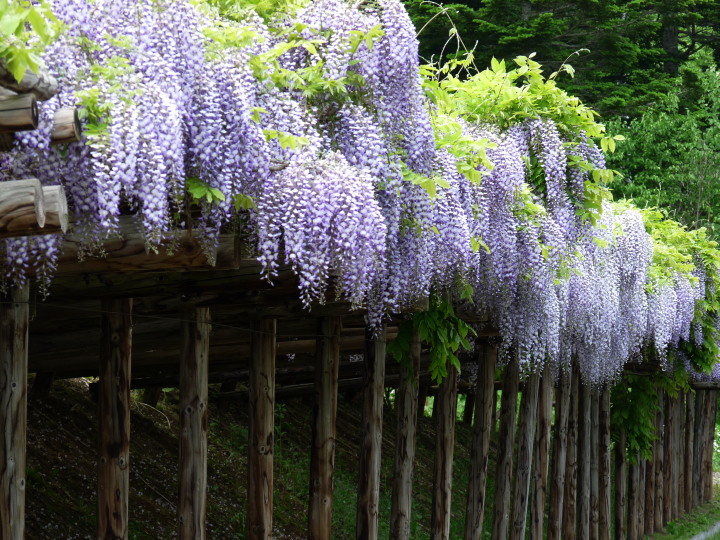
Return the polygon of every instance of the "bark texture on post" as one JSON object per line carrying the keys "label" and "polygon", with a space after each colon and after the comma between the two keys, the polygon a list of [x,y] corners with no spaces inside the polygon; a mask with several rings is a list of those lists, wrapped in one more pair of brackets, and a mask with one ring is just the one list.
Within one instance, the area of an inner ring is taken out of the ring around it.
{"label": "bark texture on post", "polygon": [[568,373],[561,373],[556,395],[556,403],[555,422],[553,431],[554,445],[549,508],[547,534],[548,540],[558,540],[560,537],[563,519],[564,498],[567,450],[568,426],[571,392],[571,380],[572,376]]}
{"label": "bark texture on post", "polygon": [[704,415],[704,406],[707,390],[696,389],[695,406],[695,425],[693,471],[693,506],[697,507],[703,502],[702,477],[702,467],[704,451],[704,426],[705,422]]}
{"label": "bark texture on post", "polygon": [[599,447],[600,443],[599,424],[600,398],[600,391],[596,388],[592,388],[590,398],[591,398],[590,431],[590,515],[589,539],[593,540],[597,540],[599,536]]}
{"label": "bark texture on post", "polygon": [[418,333],[414,330],[410,353],[411,366],[401,365],[400,381],[398,391],[396,395],[397,423],[395,454],[395,472],[392,489],[390,538],[394,540],[410,540],[410,528],[413,469],[416,445],[416,433],[418,409],[418,385],[421,349],[421,343]]}
{"label": "bark texture on post", "polygon": [[542,377],[538,400],[538,418],[536,430],[533,470],[533,483],[534,489],[531,518],[531,538],[543,538],[545,509],[548,489],[548,473],[553,391],[553,378],[549,363],[546,364]]}
{"label": "bark texture on post", "polygon": [[11,288],[7,296],[0,295],[0,425],[4,435],[0,445],[0,538],[11,540],[24,540],[25,533],[26,441],[27,407],[28,324],[29,320],[29,285],[18,288]]}
{"label": "bark texture on post", "polygon": [[478,374],[475,401],[475,407],[471,456],[471,468],[467,496],[466,517],[464,538],[468,540],[480,540],[482,536],[486,497],[486,486],[490,439],[493,430],[492,419],[495,403],[494,382],[497,354],[497,345],[486,342],[480,342],[478,356]]}
{"label": "bark texture on post", "polygon": [[656,416],[657,436],[654,455],[655,461],[655,497],[654,520],[654,529],[659,532],[664,526],[664,461],[665,457],[664,442],[664,403],[665,399],[664,392],[661,388],[658,392],[659,401]]}
{"label": "bark texture on post", "polygon": [[537,417],[537,408],[540,383],[540,374],[532,373],[527,381],[522,395],[518,436],[517,464],[515,474],[512,521],[510,529],[510,540],[524,540],[525,532],[532,467]]}
{"label": "bark texture on post", "polygon": [[615,448],[615,540],[626,540],[627,536],[627,516],[626,512],[627,504],[627,472],[626,449],[626,434],[624,430],[621,430]]}
{"label": "bark texture on post", "polygon": [[600,391],[599,426],[599,479],[598,538],[601,540],[609,540],[611,531],[611,496],[611,430],[610,389],[607,386]]}
{"label": "bark texture on post", "polygon": [[457,370],[455,366],[449,365],[447,376],[441,383],[435,403],[438,411],[436,419],[436,439],[433,484],[433,500],[431,522],[431,539],[436,540],[449,540],[450,530],[452,483],[452,471],[454,447],[455,424],[457,411]]}
{"label": "bark texture on post", "polygon": [[711,500],[712,496],[712,477],[713,473],[712,464],[712,459],[714,448],[714,435],[716,423],[717,395],[717,390],[708,390],[706,395],[705,404],[705,445],[703,475],[703,502],[707,502]]}
{"label": "bark texture on post", "polygon": [[676,485],[675,519],[679,519],[684,515],[685,507],[684,500],[685,502],[685,476],[684,478],[685,469],[684,465],[685,461],[685,437],[684,433],[685,411],[685,392],[679,391],[677,400],[675,406],[676,421],[675,446],[676,451],[674,480]]}
{"label": "bark texture on post", "polygon": [[364,359],[365,364],[363,409],[362,413],[358,499],[356,519],[356,539],[361,540],[369,540],[378,538],[378,529],[380,482],[383,408],[386,344],[385,327],[378,331],[378,336],[373,336],[370,330],[366,330],[366,341]]}
{"label": "bark texture on post", "polygon": [[276,341],[276,321],[272,319],[262,319],[253,323],[253,331],[251,335],[251,356],[249,380],[249,397],[248,494],[249,511],[248,516],[248,537],[252,540],[263,540],[272,538],[273,509],[274,455],[274,420]]}
{"label": "bark texture on post", "polygon": [[672,508],[673,496],[672,473],[675,451],[673,447],[675,428],[674,399],[668,395],[665,400],[665,420],[664,441],[663,487],[664,487],[663,500],[663,526],[673,519]]}
{"label": "bark texture on post", "polygon": [[102,299],[102,327],[98,401],[99,407],[98,509],[98,539],[107,540],[128,539],[128,531],[130,406],[132,299]]}
{"label": "bark texture on post", "polygon": [[639,472],[640,468],[636,454],[635,461],[629,467],[629,478],[628,503],[628,540],[638,540],[639,528],[638,530],[639,512],[639,485],[640,477]]}
{"label": "bark texture on post", "polygon": [[309,504],[309,532],[308,536],[310,540],[329,540],[331,536],[332,506],[336,428],[338,375],[342,318],[334,317],[323,317],[320,322],[320,330],[316,348],[315,401],[313,409],[313,420]]}
{"label": "bark texture on post", "polygon": [[511,487],[511,477],[513,462],[513,454],[519,378],[519,362],[516,354],[506,366],[503,378],[500,417],[500,428],[497,453],[497,464],[495,480],[495,492],[493,512],[493,538],[504,540],[507,536],[510,507]]}
{"label": "bark texture on post", "polygon": [[654,486],[655,482],[654,464],[654,460],[646,460],[645,469],[645,495],[644,508],[645,512],[644,519],[644,529],[642,533],[644,535],[651,535],[654,531],[654,502],[655,490]]}
{"label": "bark texture on post", "polygon": [[578,457],[578,419],[580,376],[576,365],[573,370],[568,423],[568,440],[566,460],[566,471],[562,531],[562,539],[569,539],[575,538],[576,530],[577,489],[578,477],[577,465]]}
{"label": "bark texture on post", "polygon": [[684,503],[686,512],[690,512],[693,507],[693,473],[694,451],[695,419],[695,394],[692,390],[687,392],[686,397],[685,434],[685,448],[684,465],[685,487],[684,491],[685,497]]}
{"label": "bark texture on post", "polygon": [[579,421],[578,452],[578,514],[577,519],[579,540],[589,540],[591,515],[590,509],[591,475],[591,417],[592,412],[591,399],[591,388],[581,383],[580,390]]}

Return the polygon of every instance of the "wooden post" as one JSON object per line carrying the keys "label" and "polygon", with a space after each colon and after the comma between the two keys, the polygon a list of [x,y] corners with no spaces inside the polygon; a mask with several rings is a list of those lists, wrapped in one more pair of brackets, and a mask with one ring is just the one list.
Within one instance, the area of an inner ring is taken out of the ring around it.
{"label": "wooden post", "polygon": [[635,463],[631,463],[629,467],[629,478],[628,503],[628,540],[638,540],[638,536],[639,498],[639,472],[640,468],[639,461],[639,454],[634,455]]}
{"label": "wooden post", "polygon": [[712,464],[712,460],[714,449],[714,433],[716,424],[717,390],[708,390],[706,395],[705,404],[705,445],[703,475],[703,502],[707,502],[711,500],[712,496],[712,477],[713,473]]}
{"label": "wooden post", "polygon": [[663,499],[664,506],[663,511],[663,526],[672,520],[672,468],[674,460],[674,446],[673,448],[675,418],[674,409],[674,399],[668,395],[665,400],[665,419],[664,442],[665,458],[664,462],[663,475],[664,488]]}
{"label": "wooden post", "polygon": [[655,483],[654,458],[651,460],[646,460],[645,467],[645,489],[644,498],[645,496],[644,507],[645,512],[644,519],[644,529],[641,533],[642,536],[652,535],[654,531],[654,509]]}
{"label": "wooden post", "polygon": [[696,392],[695,403],[695,426],[693,472],[693,506],[696,507],[703,503],[702,487],[702,467],[704,451],[704,427],[705,421],[704,414],[704,404],[707,391],[699,388]]}
{"label": "wooden post", "polygon": [[690,512],[693,507],[693,473],[694,451],[695,417],[695,394],[692,390],[687,392],[686,396],[685,427],[685,458],[684,462],[685,474],[685,491],[684,489],[685,498],[684,503],[686,512]]}
{"label": "wooden post", "polygon": [[611,472],[611,429],[610,422],[611,418],[610,399],[610,391],[609,387],[605,387],[600,392],[599,429],[600,433],[599,440],[599,483],[598,536],[599,540],[610,540],[611,532],[611,499],[612,495]]}
{"label": "wooden post", "polygon": [[590,428],[590,484],[589,488],[590,494],[590,517],[589,538],[592,540],[598,540],[599,534],[599,447],[600,443],[599,436],[599,421],[600,399],[600,393],[598,389],[593,387],[590,392],[591,403]]}
{"label": "wooden post", "polygon": [[455,425],[457,410],[457,369],[452,365],[448,365],[446,378],[442,381],[435,401],[435,405],[438,411],[436,419],[436,439],[433,484],[433,499],[431,521],[431,539],[436,540],[449,540],[450,532],[452,485],[452,470],[455,441]]}
{"label": "wooden post", "polygon": [[375,337],[369,329],[366,334],[364,361],[365,366],[364,383],[364,397],[362,414],[358,495],[356,522],[356,540],[370,540],[378,538],[378,528],[381,463],[382,430],[386,343],[385,327],[381,327]]}
{"label": "wooden post", "polygon": [[465,396],[465,403],[463,411],[463,423],[469,426],[472,425],[473,413],[474,409],[475,393],[469,391]]}
{"label": "wooden post", "polygon": [[637,530],[638,538],[644,537],[645,502],[645,480],[646,460],[638,454],[637,463],[638,468],[637,499]]}
{"label": "wooden post", "polygon": [[493,538],[504,540],[507,536],[510,508],[511,482],[517,401],[519,380],[519,363],[516,352],[505,368],[501,401],[499,436],[497,451],[497,457],[495,482],[495,492],[493,512]]}
{"label": "wooden post", "polygon": [[272,319],[254,320],[251,336],[251,356],[249,380],[249,425],[248,466],[248,537],[252,540],[266,540],[272,538],[273,502],[274,428],[276,333],[276,321]]}
{"label": "wooden post", "polygon": [[578,456],[578,416],[580,379],[578,367],[574,365],[573,369],[572,384],[568,422],[568,444],[566,460],[566,468],[562,534],[562,539],[570,539],[575,538],[576,532],[577,484],[578,478],[577,464]]}
{"label": "wooden post", "polygon": [[485,507],[486,484],[490,441],[490,437],[493,431],[492,417],[495,406],[494,382],[497,354],[497,344],[479,341],[478,362],[478,375],[476,387],[475,407],[471,456],[471,467],[467,495],[465,530],[464,537],[468,540],[480,540],[482,535]]}
{"label": "wooden post", "polygon": [[561,374],[557,390],[554,431],[553,470],[550,493],[550,499],[548,515],[548,529],[547,534],[548,540],[559,540],[563,521],[564,495],[565,485],[567,450],[568,428],[568,422],[571,394],[571,374],[562,372]]}
{"label": "wooden post", "polygon": [[543,538],[545,509],[548,489],[548,473],[553,391],[553,378],[550,363],[546,362],[541,381],[541,385],[538,400],[538,417],[535,441],[535,447],[533,469],[533,483],[534,489],[531,518],[531,526],[530,537],[539,539]]}
{"label": "wooden post", "polygon": [[410,528],[413,468],[416,444],[416,434],[418,407],[417,399],[421,349],[421,343],[418,333],[414,331],[411,343],[410,355],[411,365],[401,365],[399,389],[396,395],[397,423],[395,454],[395,472],[392,489],[390,538],[394,540],[410,540]]}
{"label": "wooden post", "polygon": [[102,312],[101,352],[99,366],[99,447],[98,470],[98,539],[109,540],[128,539],[129,459],[130,417],[130,406],[132,299],[104,299],[101,304]]}
{"label": "wooden post", "polygon": [[654,527],[655,531],[659,531],[663,529],[664,525],[664,456],[664,404],[665,398],[663,389],[658,389],[658,409],[656,415],[657,436],[654,455],[655,461],[655,496],[654,519]]}
{"label": "wooden post", "polygon": [[510,529],[510,540],[521,540],[525,539],[525,533],[533,454],[537,416],[538,397],[540,384],[540,374],[534,373],[528,377],[522,397],[518,431],[518,439],[517,462],[514,487],[512,522]]}
{"label": "wooden post", "polygon": [[313,409],[313,418],[309,513],[309,540],[330,540],[331,534],[335,442],[336,435],[337,391],[340,345],[340,336],[342,321],[340,317],[328,316],[320,320],[320,337],[317,341],[316,355],[315,402]]}
{"label": "wooden post", "polygon": [[675,447],[676,451],[675,462],[674,482],[676,483],[675,519],[680,519],[684,514],[685,502],[685,496],[684,491],[685,485],[684,468],[685,456],[685,438],[684,433],[685,411],[685,392],[679,391],[675,409],[676,418],[675,423],[676,428],[675,439]]}
{"label": "wooden post", "polygon": [[590,540],[590,523],[591,519],[590,504],[591,487],[590,483],[591,469],[591,416],[592,412],[591,401],[591,388],[587,385],[581,384],[580,389],[579,423],[578,450],[578,520],[578,540]]}
{"label": "wooden post", "polygon": [[626,434],[624,430],[620,430],[619,436],[615,446],[615,540],[626,540],[627,536],[627,516],[626,512],[627,480],[626,441]]}
{"label": "wooden post", "polygon": [[0,295],[0,424],[3,436],[0,446],[0,538],[11,540],[24,540],[25,536],[26,441],[27,407],[28,334],[29,314],[29,287],[27,283],[23,287],[12,288],[6,296]]}

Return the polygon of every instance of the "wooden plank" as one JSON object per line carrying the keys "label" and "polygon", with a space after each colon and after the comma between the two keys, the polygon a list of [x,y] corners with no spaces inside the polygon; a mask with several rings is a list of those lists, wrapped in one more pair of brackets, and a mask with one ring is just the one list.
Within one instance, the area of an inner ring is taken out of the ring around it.
{"label": "wooden plank", "polygon": [[612,493],[611,470],[611,424],[610,391],[609,387],[604,387],[600,392],[599,429],[600,434],[599,441],[599,501],[598,518],[599,524],[598,531],[600,540],[610,540],[611,532],[611,503]]}
{"label": "wooden plank", "polygon": [[421,351],[421,342],[418,333],[414,330],[410,348],[410,365],[401,364],[400,380],[396,396],[397,420],[394,475],[392,487],[390,537],[394,540],[410,540],[410,524],[411,516],[413,468],[416,449],[416,435],[418,408],[417,394],[418,390],[418,379]]}
{"label": "wooden plank", "polygon": [[684,501],[685,511],[690,512],[693,508],[693,473],[694,451],[695,421],[695,392],[691,390],[686,393],[685,430],[685,449],[684,470],[685,486],[684,493],[685,497]]}
{"label": "wooden plank", "polygon": [[590,396],[591,400],[590,405],[591,409],[590,422],[590,465],[589,478],[590,484],[589,488],[590,496],[590,516],[589,538],[592,540],[598,540],[599,534],[599,461],[600,441],[599,424],[600,402],[600,391],[597,387],[593,387],[590,392]]}
{"label": "wooden plank", "polygon": [[591,453],[590,449],[591,441],[591,416],[592,412],[591,401],[591,388],[587,385],[581,384],[580,389],[578,450],[577,466],[578,470],[578,505],[577,522],[578,526],[577,539],[582,540],[590,540],[590,503],[591,487],[590,483],[591,469]]}
{"label": "wooden plank", "polygon": [[488,461],[490,445],[490,438],[493,431],[492,418],[495,407],[495,398],[494,383],[497,355],[497,345],[489,341],[478,340],[478,372],[475,399],[475,421],[472,434],[471,461],[470,478],[468,483],[465,528],[464,537],[468,540],[480,540],[482,536],[485,508]]}
{"label": "wooden plank", "polygon": [[27,410],[27,380],[29,305],[29,286],[27,282],[23,287],[10,289],[7,295],[0,295],[0,424],[3,436],[0,446],[0,538],[11,540],[25,540],[26,442]]}
{"label": "wooden plank", "polygon": [[384,326],[374,336],[370,330],[367,331],[364,358],[365,371],[363,385],[363,404],[361,426],[360,460],[356,522],[356,539],[361,540],[369,540],[378,538],[381,468],[383,404],[385,373],[386,341],[386,330]]}
{"label": "wooden plank", "polygon": [[525,536],[526,523],[528,507],[536,427],[538,398],[541,374],[533,373],[528,378],[525,389],[522,394],[520,414],[517,438],[518,439],[517,462],[515,473],[512,518],[512,522],[509,533],[510,540],[523,540]]}
{"label": "wooden plank", "polygon": [[98,401],[99,407],[98,506],[98,539],[109,540],[128,539],[128,531],[130,407],[132,299],[105,299],[101,301],[102,317],[102,328]]}
{"label": "wooden plank", "polygon": [[543,539],[544,531],[544,521],[548,487],[548,475],[550,440],[552,415],[553,379],[550,363],[546,362],[542,377],[538,400],[538,416],[535,441],[535,447],[533,469],[533,484],[534,488],[531,517],[531,527],[530,534],[531,538]]}
{"label": "wooden plank", "polygon": [[577,498],[578,466],[578,426],[580,382],[579,369],[574,365],[573,370],[569,415],[568,420],[568,445],[566,457],[565,487],[562,530],[562,539],[575,538],[576,532]]}
{"label": "wooden plank", "polygon": [[663,389],[658,389],[658,408],[656,414],[656,424],[657,436],[655,444],[654,458],[655,462],[655,496],[654,519],[654,527],[655,531],[659,531],[663,529],[664,525],[664,462],[665,458],[664,433],[664,425],[665,421],[664,414],[664,407],[665,395]]}
{"label": "wooden plank", "polygon": [[431,523],[431,539],[436,540],[449,540],[450,536],[452,488],[452,475],[455,440],[455,424],[457,412],[457,368],[450,364],[447,368],[447,375],[440,385],[439,391],[434,403],[437,409],[436,424],[436,438],[433,481],[433,493]]}
{"label": "wooden plank", "polygon": [[185,308],[181,313],[182,341],[180,367],[179,417],[180,422],[179,445],[179,489],[178,522],[180,540],[203,540],[206,536],[207,480],[208,376],[208,358],[210,327],[210,312],[208,307]]}
{"label": "wooden plank", "polygon": [[615,447],[615,534],[615,540],[627,540],[627,485],[626,434],[624,429],[620,429],[617,441]]}
{"label": "wooden plank", "polygon": [[0,96],[0,133],[4,134],[25,131],[35,130],[38,126],[38,122],[39,116],[36,96],[30,94],[7,96]]}
{"label": "wooden plank", "polygon": [[497,451],[494,506],[493,511],[493,538],[504,540],[507,536],[511,496],[511,476],[513,464],[513,454],[519,378],[519,361],[515,352],[504,370],[501,402],[499,435]]}
{"label": "wooden plank", "polygon": [[276,321],[272,319],[264,319],[253,322],[249,387],[249,447],[248,470],[248,537],[252,540],[269,540],[273,533],[273,475],[274,453],[274,426],[276,337]]}
{"label": "wooden plank", "polygon": [[338,370],[340,358],[340,336],[343,320],[339,317],[322,317],[320,322],[316,358],[315,403],[313,409],[313,423],[310,480],[310,496],[308,514],[308,539],[313,540],[329,540],[331,536],[333,488],[336,429]]}
{"label": "wooden plank", "polygon": [[561,532],[563,519],[564,497],[567,454],[568,424],[571,394],[571,374],[561,373],[556,395],[555,423],[553,429],[554,446],[549,508],[547,534],[548,540],[559,540]]}

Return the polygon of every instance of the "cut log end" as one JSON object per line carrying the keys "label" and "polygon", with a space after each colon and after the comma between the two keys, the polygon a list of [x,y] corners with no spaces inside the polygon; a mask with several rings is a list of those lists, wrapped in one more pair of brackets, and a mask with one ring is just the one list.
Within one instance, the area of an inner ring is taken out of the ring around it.
{"label": "cut log end", "polygon": [[17,96],[0,97],[0,133],[6,134],[37,129],[39,116],[36,97],[32,94],[22,94]]}
{"label": "cut log end", "polygon": [[43,187],[43,193],[45,201],[45,223],[44,228],[48,228],[48,232],[59,232],[66,233],[68,228],[68,204],[64,189],[61,185],[49,186]]}
{"label": "cut log end", "polygon": [[59,109],[55,112],[51,134],[51,144],[55,145],[62,144],[68,144],[80,141],[81,137],[81,126],[78,115],[77,109],[73,107],[68,107]]}

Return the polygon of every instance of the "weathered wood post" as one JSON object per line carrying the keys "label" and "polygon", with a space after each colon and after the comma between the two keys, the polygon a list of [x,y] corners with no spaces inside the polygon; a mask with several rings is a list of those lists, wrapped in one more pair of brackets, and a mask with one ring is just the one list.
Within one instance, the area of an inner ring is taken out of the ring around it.
{"label": "weathered wood post", "polygon": [[615,540],[626,540],[627,536],[627,515],[626,510],[627,485],[626,434],[623,428],[621,429],[615,447]]}
{"label": "weathered wood post", "polygon": [[673,445],[674,441],[675,427],[674,400],[670,395],[667,395],[665,401],[665,420],[664,441],[663,488],[664,486],[663,501],[663,526],[673,519],[672,508],[673,500],[672,471],[674,463],[675,450]]}
{"label": "weathered wood post", "polygon": [[684,465],[685,461],[685,436],[684,432],[685,412],[685,392],[679,391],[678,398],[676,404],[676,418],[675,449],[676,449],[674,478],[677,485],[676,489],[675,518],[678,519],[684,515],[685,509],[685,469]]}
{"label": "weathered wood post", "polygon": [[572,375],[562,371],[557,389],[554,431],[554,446],[549,508],[547,534],[548,540],[559,540],[561,532],[563,519],[564,497],[567,453],[568,423],[571,394],[571,383]]}
{"label": "weathered wood post", "polygon": [[578,514],[577,519],[579,540],[589,540],[591,515],[590,509],[591,481],[591,452],[590,448],[591,442],[591,418],[592,412],[591,399],[592,391],[589,385],[581,384],[580,389],[578,452]]}
{"label": "weathered wood post", "polygon": [[646,460],[638,454],[637,463],[638,468],[637,499],[637,505],[638,513],[637,520],[638,538],[644,537],[645,501],[645,480]]}
{"label": "weathered wood post", "polygon": [[431,539],[436,540],[449,540],[450,530],[452,483],[452,470],[455,439],[455,426],[457,410],[457,369],[452,364],[447,367],[447,375],[440,385],[435,402],[438,411],[436,419],[436,439],[433,484],[433,499],[431,521]]}
{"label": "weathered wood post", "polygon": [[514,487],[512,521],[509,536],[510,540],[521,540],[525,539],[525,533],[533,456],[537,415],[538,398],[540,383],[540,374],[534,372],[528,377],[521,400],[521,406],[518,431],[518,439],[517,462]]}
{"label": "weathered wood post", "polygon": [[129,458],[130,420],[130,407],[132,299],[105,299],[101,301],[102,317],[102,327],[99,369],[99,390],[98,394],[99,412],[98,500],[98,539],[109,540],[126,540],[128,536]]}
{"label": "weathered wood post", "polygon": [[510,507],[511,485],[511,477],[513,462],[513,454],[519,378],[519,364],[517,353],[513,353],[513,357],[506,366],[503,378],[500,417],[500,427],[497,454],[495,494],[493,512],[493,538],[504,540],[507,536]]}
{"label": "weathered wood post", "polygon": [[206,537],[205,531],[207,491],[208,368],[210,322],[210,312],[208,307],[189,307],[181,311],[181,326],[182,330],[181,353],[179,372],[179,405],[180,417],[179,454],[180,458],[178,520],[180,540],[201,539]]}
{"label": "weathered wood post", "polygon": [[599,435],[600,392],[597,387],[592,387],[590,397],[591,401],[590,428],[590,500],[590,517],[589,538],[592,540],[598,540],[599,534],[599,452],[600,440]]}
{"label": "weathered wood post", "polygon": [[338,372],[339,368],[339,346],[342,318],[328,315],[320,320],[320,336],[317,341],[316,352],[315,401],[313,409],[313,420],[310,483],[309,518],[309,540],[331,540],[331,528],[336,428]]}
{"label": "weathered wood post", "polygon": [[471,467],[467,495],[466,517],[464,537],[468,540],[481,540],[485,508],[486,484],[490,441],[490,437],[493,430],[492,417],[495,406],[494,382],[497,354],[497,345],[491,342],[478,340],[478,374],[475,399],[475,407],[471,456]]}
{"label": "weathered wood post", "polygon": [[703,474],[702,467],[704,451],[704,428],[705,420],[703,412],[706,394],[706,390],[697,388],[695,400],[695,424],[693,472],[693,506],[696,507],[703,503],[702,486],[702,476]]}
{"label": "weathered wood post", "polygon": [[646,460],[645,469],[645,495],[644,507],[645,511],[644,522],[644,529],[641,533],[643,536],[652,534],[654,531],[654,508],[655,486],[655,477],[654,466],[655,462],[654,457],[650,460]]}
{"label": "weathered wood post", "polygon": [[656,430],[657,436],[655,444],[654,456],[655,464],[655,484],[654,529],[659,532],[664,526],[664,461],[665,457],[664,444],[664,404],[665,398],[663,389],[658,389],[658,409],[656,415]]}
{"label": "weathered wood post", "polygon": [[253,322],[251,338],[251,354],[249,386],[248,505],[248,537],[252,540],[264,540],[272,538],[273,506],[273,473],[275,441],[274,436],[275,374],[276,342],[276,321],[272,319],[262,319]]}
{"label": "weathered wood post", "polygon": [[693,473],[694,451],[695,419],[695,391],[689,390],[686,395],[685,428],[685,461],[684,459],[685,477],[685,498],[684,503],[686,512],[690,512],[693,507]]}
{"label": "weathered wood post", "polygon": [[378,538],[378,524],[380,487],[383,403],[385,371],[386,337],[384,325],[375,336],[369,329],[366,334],[364,360],[364,395],[361,425],[359,481],[356,521],[356,539],[361,540],[370,540]]}
{"label": "weathered wood post", "polygon": [[576,522],[578,469],[578,430],[580,379],[578,366],[573,367],[569,415],[568,420],[568,441],[566,459],[565,487],[562,532],[562,539],[575,539],[576,531]]}
{"label": "weathered wood post", "polygon": [[542,376],[538,400],[538,416],[535,441],[535,447],[533,469],[533,483],[534,489],[531,518],[531,538],[543,539],[545,510],[548,488],[548,473],[553,391],[553,378],[550,364],[546,363]]}
{"label": "weathered wood post", "polygon": [[629,469],[628,511],[628,540],[638,540],[639,536],[638,524],[639,518],[639,485],[640,477],[639,473],[640,469],[639,458],[639,454],[635,454],[634,457],[635,462],[630,464]]}
{"label": "weathered wood post", "polygon": [[26,441],[27,407],[28,332],[29,314],[29,284],[20,287],[12,288],[6,296],[0,295],[0,424],[3,436],[0,446],[0,538],[11,540],[23,540],[25,536]]}
{"label": "weathered wood post", "polygon": [[703,501],[706,502],[710,501],[712,497],[712,477],[713,473],[712,466],[712,460],[714,449],[714,435],[716,423],[717,397],[717,390],[707,390],[705,402],[705,432],[706,436],[705,445],[703,475]]}
{"label": "weathered wood post", "polygon": [[605,387],[600,392],[599,427],[600,432],[599,441],[599,501],[598,518],[599,524],[598,531],[600,540],[610,540],[611,532],[611,440],[611,426],[610,391],[609,387]]}
{"label": "weathered wood post", "polygon": [[394,540],[410,540],[410,527],[413,469],[416,444],[416,434],[418,407],[418,385],[421,350],[421,342],[418,334],[415,330],[411,341],[410,358],[410,366],[401,364],[399,389],[396,395],[397,423],[395,454],[395,474],[392,489],[390,536]]}

